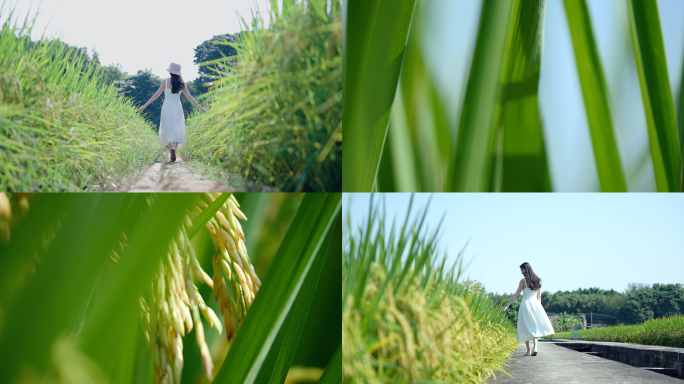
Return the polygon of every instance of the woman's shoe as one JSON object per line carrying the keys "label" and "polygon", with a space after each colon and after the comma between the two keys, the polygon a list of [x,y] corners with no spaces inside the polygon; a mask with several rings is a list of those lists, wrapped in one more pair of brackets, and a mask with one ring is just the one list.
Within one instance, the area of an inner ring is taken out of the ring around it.
{"label": "woman's shoe", "polygon": [[171,149],[171,162],[175,162],[176,158],[175,149]]}
{"label": "woman's shoe", "polygon": [[531,351],[529,349],[525,354],[524,356],[530,356],[531,355]]}
{"label": "woman's shoe", "polygon": [[532,354],[530,355],[535,356],[537,355],[537,349],[536,347],[532,349]]}

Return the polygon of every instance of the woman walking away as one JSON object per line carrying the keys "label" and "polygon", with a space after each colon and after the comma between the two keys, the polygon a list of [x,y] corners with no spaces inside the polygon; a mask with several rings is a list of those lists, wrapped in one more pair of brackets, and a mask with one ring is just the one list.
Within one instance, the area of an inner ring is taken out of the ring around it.
{"label": "woman walking away", "polygon": [[[516,292],[511,298],[504,311],[515,301],[522,291],[523,295],[518,314],[517,329],[517,341],[526,341],[527,351],[526,356],[537,356],[538,339],[543,336],[551,335],[555,333],[546,313],[541,304],[541,279],[534,273],[530,264],[526,262],[519,266],[524,277],[520,280],[518,288]],[[532,351],[530,351],[530,339],[534,343]]]}
{"label": "woman walking away", "polygon": [[159,133],[158,131],[160,145],[169,147],[171,161],[175,163],[176,157],[176,150],[178,146],[184,146],[185,142],[185,123],[182,105],[180,101],[180,92],[181,90],[188,100],[204,113],[207,111],[199,105],[189,92],[181,76],[181,65],[172,62],[167,70],[172,77],[163,80],[158,90],[145,105],[140,108],[140,113],[160,96],[162,92],[165,92],[165,97],[161,113],[160,120]]}

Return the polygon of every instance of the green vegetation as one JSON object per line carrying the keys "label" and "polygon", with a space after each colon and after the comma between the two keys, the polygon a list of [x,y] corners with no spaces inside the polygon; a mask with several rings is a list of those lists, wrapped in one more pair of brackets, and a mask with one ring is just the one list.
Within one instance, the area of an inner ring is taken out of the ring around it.
{"label": "green vegetation", "polygon": [[[607,324],[638,324],[650,319],[684,314],[684,286],[680,284],[655,284],[650,288],[642,288],[622,293],[612,290],[604,290],[597,288],[579,289],[572,291],[560,291],[553,293],[542,291],[541,302],[547,313],[585,313],[589,318],[589,313],[593,312],[594,323]],[[498,304],[505,304],[509,299],[511,295],[490,293],[490,298]],[[513,322],[517,322],[517,310],[519,305],[517,301],[510,306],[506,313]]]}
{"label": "green vegetation", "polygon": [[22,25],[12,17],[13,10],[3,3],[0,7],[0,17],[8,19],[0,28],[0,165],[0,191],[91,191],[115,189],[153,160],[158,154],[155,134],[130,102],[124,99],[113,85],[106,85],[99,63],[89,59],[86,53],[69,47],[58,40],[31,42],[32,20],[25,20]]}
{"label": "green vegetation", "polygon": [[342,116],[341,1],[332,1],[330,8],[326,0],[315,0],[306,2],[284,1],[280,13],[275,0],[265,14],[269,19],[267,28],[258,13],[251,26],[245,24],[240,38],[234,43],[226,41],[213,43],[234,47],[238,54],[202,63],[213,68],[218,77],[208,95],[208,114],[197,114],[188,120],[187,146],[180,151],[191,158],[223,167],[228,172],[237,173],[246,179],[286,191],[341,191],[342,172],[341,165]]}
{"label": "green vegetation", "polygon": [[[622,326],[616,326],[585,330],[580,332],[581,340],[594,341],[602,341],[632,343],[651,345],[678,347],[684,347],[684,316],[681,315],[649,320],[640,325]],[[572,339],[572,332],[560,332],[553,335],[553,339]]]}
{"label": "green vegetation", "polygon": [[[344,120],[348,146],[344,162],[344,187],[348,192],[395,191],[545,192],[554,189],[551,180],[563,175],[551,175],[544,133],[557,127],[543,127],[538,97],[546,0],[483,0],[472,58],[465,54],[466,84],[461,90],[448,90],[436,81],[437,71],[427,55],[432,39],[444,37],[431,35],[429,15],[443,5],[425,0],[370,1],[349,2],[346,15],[345,40]],[[656,0],[628,0],[627,5],[634,53],[647,125],[650,148],[644,148],[641,164],[653,164],[657,191],[682,191],[682,163],[684,115],[681,95],[677,117],[669,83]],[[564,2],[593,150],[600,190],[606,192],[630,190],[627,183],[647,167],[630,167],[629,175],[623,164],[633,160],[621,158],[613,121],[615,117],[606,83],[605,68],[600,59],[586,0],[568,0]],[[446,93],[462,94],[456,106]],[[452,40],[462,40],[468,36],[450,36]],[[634,64],[630,56],[625,65]],[[576,158],[571,161],[583,162],[587,160]],[[554,71],[548,64],[545,70]]]}
{"label": "green vegetation", "polygon": [[580,329],[584,329],[584,324],[579,319],[585,317],[585,315],[581,313],[577,315],[579,316],[569,315],[563,311],[552,323],[553,329],[557,332],[562,331],[573,330],[576,325]]}
{"label": "green vegetation", "polygon": [[446,258],[435,248],[440,225],[429,231],[425,222],[426,208],[412,216],[410,207],[403,224],[385,222],[385,210],[381,210],[371,201],[368,217],[358,229],[351,229],[351,218],[347,215],[343,245],[342,288],[343,295],[342,336],[343,341],[342,382],[347,383],[379,383],[439,381],[483,382],[496,370],[506,370],[503,364],[518,345],[513,324],[507,320],[501,309],[488,298],[480,284],[459,281],[462,257],[451,267],[446,267]]}
{"label": "green vegetation", "polygon": [[109,382],[114,383],[185,383],[193,382],[240,383],[299,381],[307,377],[340,379],[339,354],[341,334],[329,330],[341,328],[341,194],[245,194],[234,196],[226,194],[0,194],[0,318],[0,381],[9,383],[45,381],[55,383]]}

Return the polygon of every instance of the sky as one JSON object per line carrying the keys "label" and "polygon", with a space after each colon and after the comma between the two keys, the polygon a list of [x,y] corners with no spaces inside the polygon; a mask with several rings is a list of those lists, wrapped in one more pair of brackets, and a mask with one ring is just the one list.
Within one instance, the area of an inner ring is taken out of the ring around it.
{"label": "sky", "polygon": [[[546,0],[539,91],[539,103],[554,191],[597,191],[599,185],[588,126],[570,34],[562,0]],[[633,56],[625,1],[587,0],[589,12],[600,58],[607,81],[609,102],[620,156],[630,191],[655,191],[655,180],[648,152],[648,136],[636,66]],[[428,67],[434,75],[440,93],[446,101],[445,106],[453,122],[457,119],[467,80],[479,22],[481,2],[469,0],[428,0],[426,10],[429,21],[422,46]],[[684,55],[684,0],[657,0],[672,95],[678,95]]]}
{"label": "sky", "polygon": [[[154,74],[162,78],[168,77],[166,70],[171,62],[181,64],[183,78],[188,81],[197,78],[198,66],[194,65],[194,48],[216,35],[239,32],[241,28],[239,14],[248,22],[252,19],[251,6],[266,10],[267,0],[114,0],[42,0],[41,9],[33,34],[33,38],[39,38],[44,30],[49,37],[59,37],[69,45],[88,48],[90,53],[93,48],[97,51],[103,64],[120,64],[129,75],[134,74],[139,70],[151,69]],[[8,0],[10,5],[16,6],[17,13],[23,21],[33,2],[33,10],[37,10],[40,0]]]}
{"label": "sky", "polygon": [[[438,249],[447,251],[449,266],[466,244],[464,264],[469,264],[464,276],[481,282],[488,292],[513,293],[522,277],[519,266],[527,261],[542,280],[542,290],[552,292],[594,287],[625,292],[628,283],[684,283],[684,194],[581,194],[559,193],[533,194],[489,194],[439,193],[415,195],[413,211],[426,206],[428,199],[433,196],[425,222],[433,229],[445,213]],[[350,194],[343,194],[343,213],[345,220],[349,210],[353,231],[367,219],[370,194]],[[389,223],[396,216],[398,222],[406,216],[410,194],[393,193],[376,195],[376,200],[384,197]]]}

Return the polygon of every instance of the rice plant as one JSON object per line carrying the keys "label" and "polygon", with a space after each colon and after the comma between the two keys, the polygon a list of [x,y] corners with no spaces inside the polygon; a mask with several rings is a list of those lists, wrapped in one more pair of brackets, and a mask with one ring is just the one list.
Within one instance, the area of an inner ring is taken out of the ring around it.
{"label": "rice plant", "polygon": [[[588,329],[580,332],[581,340],[633,343],[650,345],[667,346],[684,348],[684,316],[672,316],[649,320],[642,324],[626,326],[615,326],[592,329]],[[555,339],[572,339],[572,332],[559,332],[552,336]]]}
{"label": "rice plant", "polygon": [[[270,202],[254,195],[206,194],[149,195],[143,194],[69,194],[5,195],[0,193],[0,226],[6,234],[0,242],[0,354],[0,382],[40,382],[75,383],[96,382],[149,383],[212,382],[218,383],[295,382],[313,377],[339,380],[341,357],[334,351],[342,346],[339,334],[322,344],[321,333],[331,333],[328,327],[341,324],[339,313],[331,319],[313,304],[328,312],[331,286],[339,287],[339,270],[341,251],[340,195],[320,194],[290,197],[301,202],[287,232],[273,241],[280,245],[267,270],[255,268],[247,249],[253,247],[259,226],[247,225],[247,218],[266,220],[265,204]],[[303,352],[321,354],[316,365],[292,367],[315,359],[296,357]],[[316,338],[315,351],[311,351],[309,338]],[[332,372],[325,370],[329,361]]]}
{"label": "rice plant", "polygon": [[438,226],[430,231],[425,221],[426,207],[411,219],[411,207],[402,223],[386,222],[386,210],[371,200],[367,221],[358,228],[351,228],[351,218],[347,215],[344,234],[342,286],[343,298],[343,343],[342,380],[346,383],[377,383],[449,381],[464,382],[482,382],[497,370],[506,371],[504,363],[517,345],[514,326],[503,314],[500,307],[494,305],[479,285],[460,281],[462,253],[451,267],[446,266],[447,258],[437,248]]}
{"label": "rice plant", "polygon": [[34,43],[30,38],[35,19],[17,20],[12,9],[4,0],[0,6],[0,18],[7,20],[0,28],[0,164],[0,191],[90,191],[115,190],[128,178],[132,177],[158,155],[154,131],[137,113],[131,103],[120,96],[113,85],[106,86],[94,64],[84,67],[85,55],[66,48],[58,39],[51,40],[44,38]]}
{"label": "rice plant", "polygon": [[[472,54],[463,55],[458,59],[465,61],[464,85],[456,105],[445,94],[444,85],[438,83],[436,71],[426,48],[436,36],[427,34],[434,12],[448,2],[434,2],[427,0],[367,1],[349,0],[345,10],[344,119],[348,153],[344,160],[344,190],[349,192],[396,191],[544,192],[555,190],[554,179],[562,178],[563,174],[553,174],[549,165],[548,133],[561,128],[547,124],[540,110],[539,90],[547,1],[543,0],[482,0]],[[625,40],[631,39],[630,61],[622,66],[636,65],[641,91],[641,103],[648,133],[648,142],[638,159],[621,157],[615,122],[617,113],[607,88],[605,63],[601,62],[586,0],[564,0],[563,4],[588,124],[593,156],[600,192],[619,192],[634,189],[629,180],[643,174],[654,179],[654,189],[663,192],[682,191],[684,138],[684,104],[680,87],[678,105],[670,87],[656,0],[629,0],[625,3],[629,33],[623,33]],[[573,162],[585,161],[583,155],[576,154]],[[463,41],[467,36],[455,35],[449,38]],[[643,171],[652,164],[653,177]],[[546,72],[556,69],[547,63]],[[557,87],[553,92],[562,93],[564,89]]]}
{"label": "rice plant", "polygon": [[341,4],[339,0],[283,1],[279,10],[277,0],[271,0],[268,10],[255,10],[251,24],[244,22],[237,43],[212,42],[236,47],[237,55],[203,63],[216,71],[216,79],[211,83],[213,91],[208,101],[211,105],[206,115],[196,115],[188,121],[188,143],[182,152],[189,157],[221,166],[227,171],[240,174],[244,178],[285,191],[341,191],[342,90],[341,29]]}

